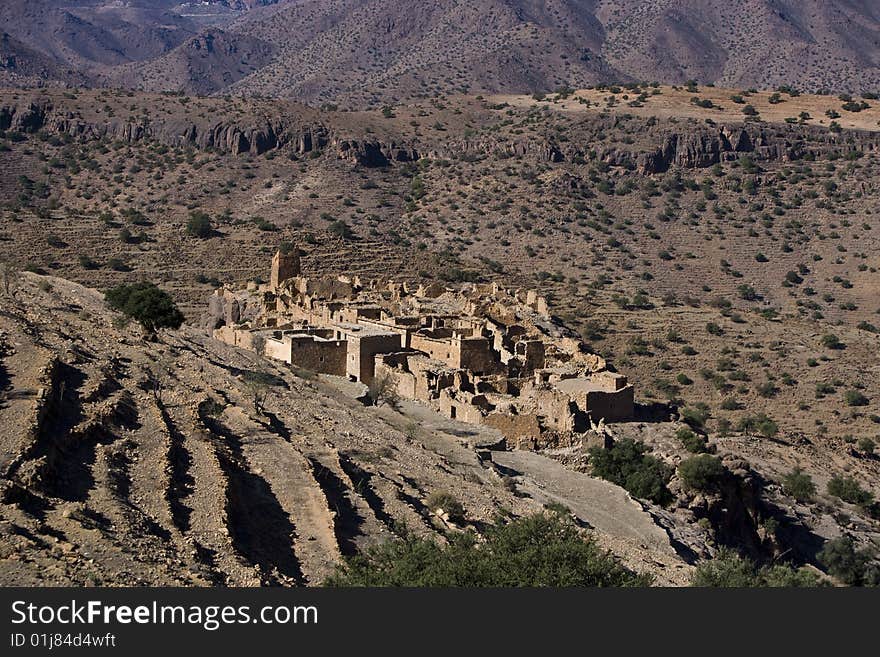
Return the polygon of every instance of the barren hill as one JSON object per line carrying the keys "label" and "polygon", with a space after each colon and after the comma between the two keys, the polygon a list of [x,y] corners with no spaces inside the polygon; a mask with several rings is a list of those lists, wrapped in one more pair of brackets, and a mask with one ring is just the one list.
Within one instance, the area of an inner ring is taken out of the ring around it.
{"label": "barren hill", "polygon": [[427,3],[410,0],[285,0],[280,2],[148,3],[116,3],[82,0],[60,6],[44,1],[11,0],[0,18],[0,27],[24,47],[51,59],[58,68],[43,67],[45,79],[80,84],[76,77],[65,73],[66,67],[91,76],[94,84],[122,85],[139,89],[270,96],[358,107],[451,93],[526,93],[551,91],[563,86],[582,87],[599,82],[656,81],[678,83],[691,79],[737,87],[773,88],[787,84],[806,91],[869,92],[880,86],[879,16],[876,4],[868,1],[780,0],[685,1],[655,0],[443,0]]}

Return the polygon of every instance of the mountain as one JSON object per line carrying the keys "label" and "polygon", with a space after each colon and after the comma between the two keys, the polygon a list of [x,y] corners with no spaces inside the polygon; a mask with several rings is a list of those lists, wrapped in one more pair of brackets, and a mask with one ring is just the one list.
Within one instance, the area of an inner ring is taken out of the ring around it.
{"label": "mountain", "polygon": [[788,84],[806,90],[862,91],[876,88],[880,81],[880,5],[871,0],[614,0],[597,3],[597,15],[606,32],[602,53],[608,62],[638,78],[680,82],[691,79],[731,86],[769,88]]}
{"label": "mountain", "polygon": [[0,38],[0,85],[9,86],[39,86],[47,82],[64,80],[69,83],[82,85],[88,83],[88,77],[77,71],[30,47],[6,33],[1,33]]}
{"label": "mountain", "polygon": [[171,89],[180,89],[199,95],[208,95],[223,90],[269,63],[275,50],[271,44],[254,37],[232,34],[216,28],[211,28],[192,37],[163,56],[146,62],[136,62],[115,68],[107,79],[114,86],[130,87],[150,91],[161,91]]}
{"label": "mountain", "polygon": [[[111,84],[146,89],[294,98],[312,103],[382,104],[420,96],[455,93],[546,92],[565,85],[581,87],[599,82],[658,81],[678,84],[690,79],[741,88],[790,85],[806,91],[865,92],[880,87],[880,6],[867,0],[447,0],[426,3],[413,0],[227,0],[203,3],[79,0],[60,6],[46,0],[9,0],[0,19],[0,28],[25,46],[45,56],[64,67],[94,76],[94,84]],[[219,40],[215,50],[204,47],[209,40]]]}
{"label": "mountain", "polygon": [[[228,0],[182,4],[173,0],[128,0],[124,2],[100,0],[73,0],[63,3],[46,0],[5,0],[0,15],[0,33],[4,34],[4,58],[14,57],[20,67],[27,62],[30,69],[39,70],[38,78],[43,81],[79,85],[89,81],[95,86],[105,84],[109,71],[123,67],[116,75],[125,80],[125,65],[132,63],[155,62],[159,65],[168,65],[161,59],[180,45],[185,53],[194,39],[211,40],[211,31],[234,20],[251,8],[271,4],[276,0]],[[171,65],[174,77],[169,77],[168,87],[176,89],[189,73],[185,67]],[[28,84],[31,78],[11,76],[7,71],[0,79],[9,83]],[[238,78],[227,77],[226,85]]]}

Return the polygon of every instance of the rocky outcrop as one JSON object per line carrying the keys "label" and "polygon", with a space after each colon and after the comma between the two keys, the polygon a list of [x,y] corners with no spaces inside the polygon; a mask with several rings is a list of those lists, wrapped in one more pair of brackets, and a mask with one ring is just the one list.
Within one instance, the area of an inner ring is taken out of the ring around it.
{"label": "rocky outcrop", "polygon": [[215,290],[208,299],[208,308],[200,319],[199,326],[209,332],[224,326],[233,326],[249,319],[253,319],[259,308],[259,302],[246,296],[238,297],[230,290],[224,288]]}
{"label": "rocky outcrop", "polygon": [[46,100],[34,100],[20,106],[6,106],[0,107],[0,130],[9,130],[21,132],[35,132],[43,128],[52,105]]}
{"label": "rocky outcrop", "polygon": [[464,159],[487,156],[494,156],[502,159],[526,157],[545,162],[561,162],[566,159],[565,155],[558,145],[551,139],[530,139],[487,138],[483,139],[452,140],[438,148],[431,149],[427,156],[436,159],[449,158]]}
{"label": "rocky outcrop", "polygon": [[816,127],[798,126],[773,127],[755,124],[746,124],[739,126],[729,126],[709,127],[667,134],[658,147],[639,153],[612,151],[604,155],[603,160],[616,165],[622,160],[635,164],[635,168],[642,174],[653,174],[665,172],[671,168],[704,168],[726,161],[733,161],[747,155],[758,161],[795,161],[810,156],[818,156],[835,149],[855,150],[860,152],[873,151],[878,148],[878,137],[872,134],[853,132],[846,135],[837,135]]}
{"label": "rocky outcrop", "polygon": [[[599,161],[646,175],[659,174],[674,168],[703,168],[749,155],[756,161],[793,161],[824,154],[832,150],[870,152],[880,148],[880,137],[873,133],[854,131],[836,134],[820,127],[755,123],[723,125],[689,124],[685,126],[651,119],[632,126],[633,118],[597,116],[584,119],[564,141],[551,133],[526,136],[496,134],[460,139],[415,137],[411,143],[396,141],[393,136],[375,137],[355,133],[324,122],[325,116],[304,108],[302,112],[271,112],[269,106],[238,119],[213,118],[158,114],[150,118],[123,116],[86,120],[81,113],[64,109],[63,102],[44,96],[0,107],[0,129],[32,133],[42,130],[83,140],[102,139],[132,143],[151,139],[173,147],[188,146],[225,153],[259,155],[281,149],[295,157],[326,150],[341,160],[372,168],[427,159],[475,160],[485,157],[527,159],[546,163]],[[629,141],[608,140],[614,134],[627,134]],[[633,134],[640,136],[637,142],[632,141]]]}
{"label": "rocky outcrop", "polygon": [[420,155],[417,150],[409,146],[400,145],[393,141],[389,142],[383,142],[376,140],[361,140],[353,138],[334,139],[333,145],[339,158],[349,160],[357,164],[368,167],[382,167],[387,166],[393,162],[411,162],[420,159]]}
{"label": "rocky outcrop", "polygon": [[296,154],[305,154],[325,147],[331,140],[331,131],[321,123],[308,124],[288,118],[253,117],[243,122],[207,120],[203,123],[173,118],[162,120],[151,119],[109,118],[105,121],[87,121],[76,113],[55,108],[48,99],[39,99],[22,104],[0,106],[0,129],[31,133],[43,130],[55,134],[65,134],[78,139],[105,139],[130,143],[147,140],[154,140],[170,146],[192,146],[201,150],[215,150],[226,153],[259,155],[269,151],[287,147]]}

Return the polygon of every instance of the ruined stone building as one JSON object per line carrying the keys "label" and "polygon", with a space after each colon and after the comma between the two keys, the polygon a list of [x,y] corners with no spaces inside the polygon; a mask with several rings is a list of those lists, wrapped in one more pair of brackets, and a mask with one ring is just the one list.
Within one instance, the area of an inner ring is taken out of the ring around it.
{"label": "ruined stone building", "polygon": [[629,420],[634,414],[634,393],[625,376],[608,370],[605,360],[587,350],[582,342],[550,317],[545,299],[533,291],[505,290],[494,284],[463,284],[454,290],[435,284],[414,289],[403,283],[368,281],[344,277],[313,278],[302,275],[297,250],[274,254],[269,284],[250,283],[244,290],[217,289],[210,300],[210,326],[216,339],[318,373],[340,376],[394,393],[397,397],[423,402],[449,418],[492,426],[500,431],[511,445],[525,446],[543,444],[588,431],[591,422]]}

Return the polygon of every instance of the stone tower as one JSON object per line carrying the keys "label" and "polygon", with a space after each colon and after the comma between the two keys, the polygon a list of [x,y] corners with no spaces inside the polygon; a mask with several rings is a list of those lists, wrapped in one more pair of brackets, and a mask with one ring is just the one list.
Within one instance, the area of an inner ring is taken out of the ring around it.
{"label": "stone tower", "polygon": [[298,248],[294,247],[282,250],[278,249],[273,257],[270,280],[270,285],[272,289],[277,289],[281,283],[288,279],[301,275],[300,262],[298,252]]}

